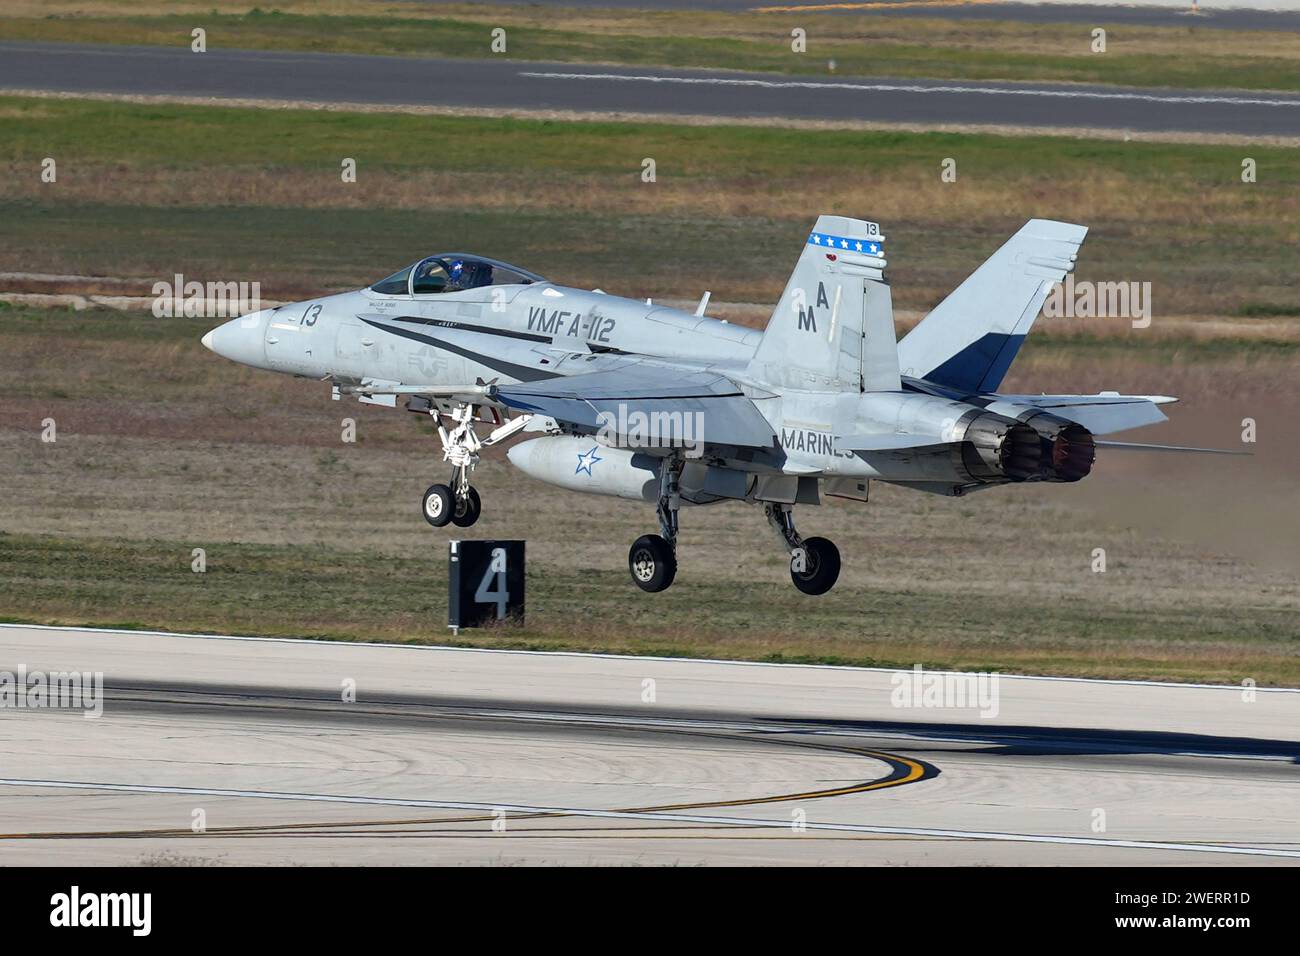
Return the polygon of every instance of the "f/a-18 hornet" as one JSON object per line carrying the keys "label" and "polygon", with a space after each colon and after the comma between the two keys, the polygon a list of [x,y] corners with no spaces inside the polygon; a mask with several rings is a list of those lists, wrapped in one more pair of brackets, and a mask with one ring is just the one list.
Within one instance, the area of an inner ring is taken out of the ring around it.
{"label": "f/a-18 hornet", "polygon": [[1005,484],[1079,481],[1093,468],[1097,446],[1157,448],[1094,438],[1166,420],[1158,406],[1176,399],[1157,395],[1016,395],[997,391],[1051,288],[1072,270],[1087,228],[1048,220],[1030,220],[903,338],[896,341],[882,232],[875,222],[821,215],[763,333],[706,316],[707,292],[694,313],[554,283],[523,268],[460,252],[429,256],[365,289],[266,309],[230,321],[204,335],[203,344],[221,356],[247,365],[332,382],[333,394],[410,410],[435,417],[451,479],[427,489],[420,508],[430,525],[470,526],[479,518],[482,501],[469,479],[482,449],[524,431],[537,436],[508,448],[509,461],[534,478],[571,490],[642,500],[657,508],[659,533],[638,537],[628,553],[631,577],[645,591],[665,590],[675,579],[679,508],[737,500],[760,505],[790,559],[792,583],[808,595],[826,593],[838,578],[841,558],[832,541],[798,534],[793,508],[820,504],[825,495],[866,501],[871,479],[948,497]]}

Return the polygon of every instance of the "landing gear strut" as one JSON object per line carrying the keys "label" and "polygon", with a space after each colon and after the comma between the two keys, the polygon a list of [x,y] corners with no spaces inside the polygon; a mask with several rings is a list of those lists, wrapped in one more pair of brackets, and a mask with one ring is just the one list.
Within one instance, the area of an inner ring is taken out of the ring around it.
{"label": "landing gear strut", "polygon": [[791,505],[769,502],[763,506],[769,523],[776,532],[783,545],[790,553],[790,571],[792,582],[801,592],[812,595],[820,595],[830,590],[837,581],[841,565],[840,555],[837,548],[830,540],[820,537],[802,538],[795,528]]}
{"label": "landing gear strut", "polygon": [[664,459],[660,474],[660,489],[657,510],[661,533],[657,535],[645,535],[637,539],[630,548],[628,561],[630,574],[637,586],[648,592],[662,592],[674,582],[678,562],[675,555],[680,499],[678,484],[684,462],[680,455]]}
{"label": "landing gear strut", "polygon": [[[429,487],[423,495],[421,510],[424,518],[432,526],[441,528],[451,522],[459,527],[471,527],[480,517],[482,509],[479,493],[470,483],[469,476],[479,461],[481,449],[501,441],[519,431],[528,423],[530,416],[524,415],[511,420],[492,431],[486,438],[480,439],[474,429],[474,405],[458,403],[448,413],[455,424],[449,431],[439,420],[438,433],[443,446],[443,458],[453,464],[450,484],[437,483]],[[435,407],[430,413],[437,415],[438,411]]]}

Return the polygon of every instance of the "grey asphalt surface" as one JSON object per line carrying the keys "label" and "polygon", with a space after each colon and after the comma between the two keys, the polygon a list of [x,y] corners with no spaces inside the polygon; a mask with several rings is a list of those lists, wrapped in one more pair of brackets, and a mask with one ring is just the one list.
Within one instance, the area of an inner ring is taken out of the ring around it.
{"label": "grey asphalt surface", "polygon": [[[1179,26],[1193,28],[1284,31],[1300,31],[1300,10],[1214,9],[1213,0],[1205,0],[1197,14],[1190,13],[1190,0],[1180,8],[1143,5],[1130,5],[997,3],[974,5],[922,5],[905,0],[856,7],[850,6],[820,11],[833,14],[861,16],[919,17],[968,21],[1008,21],[1039,24],[1074,23],[1093,25]],[[816,7],[843,3],[847,0],[530,0],[529,6],[605,9],[702,10],[742,12],[769,7]],[[521,0],[481,0],[489,4],[518,6]],[[422,5],[437,7],[439,3],[426,3]]]}
{"label": "grey asphalt surface", "polygon": [[1054,84],[995,83],[715,72],[696,70],[534,63],[505,59],[412,59],[354,55],[221,50],[198,54],[179,48],[22,43],[0,43],[0,89],[287,100],[371,104],[871,122],[1114,129],[1148,132],[1227,133],[1250,136],[1300,136],[1300,94],[1158,90]]}
{"label": "grey asphalt surface", "polygon": [[[244,864],[565,864],[1300,865],[1300,826],[1295,817],[1300,693],[1293,691],[1003,677],[981,706],[909,706],[896,700],[899,673],[886,670],[170,635],[2,625],[0,671],[11,673],[100,672],[104,689],[99,716],[89,720],[80,709],[0,706],[0,859],[7,864],[117,864],[165,862]],[[207,830],[190,828],[201,808]]]}

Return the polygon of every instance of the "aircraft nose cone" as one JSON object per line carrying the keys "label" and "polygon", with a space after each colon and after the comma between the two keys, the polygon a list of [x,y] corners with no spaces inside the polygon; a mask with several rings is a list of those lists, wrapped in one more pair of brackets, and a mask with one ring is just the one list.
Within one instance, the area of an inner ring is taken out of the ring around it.
{"label": "aircraft nose cone", "polygon": [[219,356],[242,364],[260,366],[265,365],[264,322],[264,312],[258,312],[233,319],[207,332],[201,339],[201,344]]}

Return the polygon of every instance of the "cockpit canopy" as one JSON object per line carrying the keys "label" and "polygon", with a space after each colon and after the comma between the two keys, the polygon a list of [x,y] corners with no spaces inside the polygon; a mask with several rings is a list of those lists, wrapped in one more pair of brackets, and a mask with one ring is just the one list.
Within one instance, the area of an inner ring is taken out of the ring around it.
{"label": "cockpit canopy", "polygon": [[371,291],[385,295],[419,295],[458,291],[496,285],[529,284],[546,280],[541,276],[512,265],[488,258],[458,253],[446,253],[427,257],[372,285]]}

